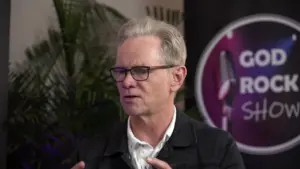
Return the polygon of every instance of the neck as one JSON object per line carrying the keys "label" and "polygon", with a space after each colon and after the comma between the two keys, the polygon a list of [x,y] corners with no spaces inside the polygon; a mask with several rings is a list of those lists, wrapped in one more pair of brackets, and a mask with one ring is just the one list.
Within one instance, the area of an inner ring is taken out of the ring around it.
{"label": "neck", "polygon": [[131,116],[130,119],[130,126],[133,133],[138,139],[144,141],[148,143],[154,147],[158,144],[163,137],[165,133],[173,118],[174,112],[174,105],[170,105],[163,108],[159,111],[146,116]]}

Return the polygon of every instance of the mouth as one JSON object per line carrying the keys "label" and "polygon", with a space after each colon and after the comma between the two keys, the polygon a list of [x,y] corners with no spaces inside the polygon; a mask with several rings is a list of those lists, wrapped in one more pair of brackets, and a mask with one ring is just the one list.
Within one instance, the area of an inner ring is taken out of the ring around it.
{"label": "mouth", "polygon": [[133,99],[138,97],[140,96],[134,95],[126,95],[125,94],[124,99]]}
{"label": "mouth", "polygon": [[140,97],[136,95],[126,95],[124,96],[123,97],[123,101],[127,103],[131,103],[137,99],[138,98]]}

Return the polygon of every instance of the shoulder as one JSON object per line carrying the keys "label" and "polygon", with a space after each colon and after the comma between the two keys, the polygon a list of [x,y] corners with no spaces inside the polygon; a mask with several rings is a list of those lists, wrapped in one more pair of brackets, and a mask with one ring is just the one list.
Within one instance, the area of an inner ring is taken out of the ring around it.
{"label": "shoulder", "polygon": [[209,142],[214,143],[212,142],[217,142],[221,143],[222,142],[233,141],[233,138],[230,133],[219,128],[213,127],[204,122],[195,120],[196,119],[190,118],[191,123],[193,127],[198,138],[202,140],[206,140]]}
{"label": "shoulder", "polygon": [[94,159],[100,159],[102,156],[107,147],[108,143],[110,142],[112,135],[117,135],[123,128],[124,123],[122,122],[116,122],[118,123],[114,123],[107,131],[103,132],[99,132],[99,133],[92,136],[89,136],[82,139],[78,143],[78,155],[79,159],[77,160],[82,160],[90,162],[94,161]]}
{"label": "shoulder", "polygon": [[197,147],[203,162],[213,163],[218,164],[222,168],[226,168],[230,166],[233,169],[244,169],[243,159],[238,148],[235,140],[230,133],[221,129],[210,126],[204,122],[202,122],[192,119],[190,119],[192,125],[195,131],[197,139]]}

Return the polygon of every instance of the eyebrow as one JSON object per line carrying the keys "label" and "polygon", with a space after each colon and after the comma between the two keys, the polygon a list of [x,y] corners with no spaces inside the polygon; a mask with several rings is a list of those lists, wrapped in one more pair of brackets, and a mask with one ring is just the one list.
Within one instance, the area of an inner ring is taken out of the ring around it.
{"label": "eyebrow", "polygon": [[141,67],[148,66],[150,65],[141,64],[139,65],[133,65],[129,67],[125,66],[115,66],[115,68],[122,68],[129,69],[133,67]]}
{"label": "eyebrow", "polygon": [[116,66],[113,68],[127,68],[129,67],[121,66]]}

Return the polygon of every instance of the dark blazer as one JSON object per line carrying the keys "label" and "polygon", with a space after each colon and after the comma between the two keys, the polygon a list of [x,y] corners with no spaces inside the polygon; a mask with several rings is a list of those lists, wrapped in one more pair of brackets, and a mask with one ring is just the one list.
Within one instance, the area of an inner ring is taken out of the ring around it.
{"label": "dark blazer", "polygon": [[[211,127],[204,123],[195,120],[183,113],[178,112],[173,134],[159,153],[157,157],[158,158],[166,162],[174,169],[245,169],[242,158],[234,140],[230,134],[220,129]],[[80,160],[84,160],[86,163],[86,169],[133,169],[127,144],[127,122],[118,125],[114,128],[107,139],[101,138],[93,141],[89,140],[89,143],[86,143],[87,147],[81,149],[80,154]]]}

